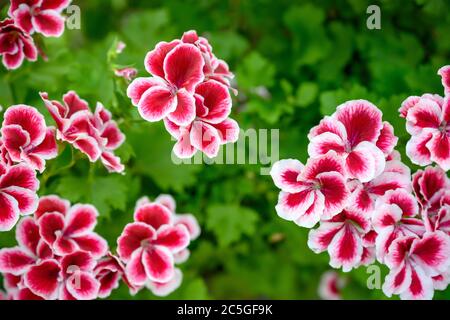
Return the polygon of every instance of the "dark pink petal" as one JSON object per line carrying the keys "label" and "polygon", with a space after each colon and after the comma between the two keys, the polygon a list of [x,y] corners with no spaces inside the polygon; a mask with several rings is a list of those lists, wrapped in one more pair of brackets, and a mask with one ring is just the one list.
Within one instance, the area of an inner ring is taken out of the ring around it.
{"label": "dark pink petal", "polygon": [[407,118],[408,113],[410,109],[414,107],[421,98],[422,97],[416,96],[410,96],[403,102],[401,107],[399,110],[400,116],[404,118]]}
{"label": "dark pink petal", "polygon": [[64,231],[64,236],[74,236],[83,235],[93,230],[97,222],[98,212],[96,208],[91,205],[83,205],[77,204],[70,209],[67,215],[66,220],[66,225]]}
{"label": "dark pink petal", "polygon": [[143,252],[142,257],[142,263],[144,267],[145,272],[148,278],[153,281],[160,282],[166,282],[170,280],[174,275],[174,266],[173,257],[169,250],[163,247],[157,246]]}
{"label": "dark pink petal", "polygon": [[191,241],[196,239],[200,236],[201,230],[198,222],[196,218],[191,214],[178,214],[175,219],[175,225],[179,224],[184,225],[187,229],[189,233]]}
{"label": "dark pink petal", "polygon": [[411,124],[407,128],[409,133],[413,135],[420,133],[421,130],[428,128],[434,129],[438,129],[441,123],[441,110],[438,104],[434,101],[430,99],[425,98],[421,98],[412,109],[410,109],[407,116],[407,121]]}
{"label": "dark pink petal", "polygon": [[418,239],[416,236],[407,236],[403,237],[400,237],[393,241],[389,249],[389,251],[385,258],[385,264],[391,269],[397,268],[401,266],[405,259],[409,254],[412,245],[414,241]]}
{"label": "dark pink petal", "polygon": [[227,87],[215,81],[210,80],[202,83],[197,86],[195,90],[196,94],[200,95],[203,99],[203,104],[207,109],[208,111],[206,115],[202,116],[202,119],[210,123],[214,124],[219,123],[226,119],[230,115],[231,111],[232,103],[230,94]]}
{"label": "dark pink petal", "polygon": [[79,138],[73,143],[74,147],[78,149],[85,154],[86,154],[91,162],[95,162],[100,158],[101,154],[101,150],[100,148],[97,140],[91,136],[83,135],[83,136]]}
{"label": "dark pink petal", "polygon": [[327,153],[331,150],[336,152],[337,154],[341,154],[345,152],[345,143],[340,137],[332,133],[326,132],[312,138],[308,147],[308,154],[312,157],[318,157]]}
{"label": "dark pink petal", "polygon": [[164,206],[160,204],[156,203],[149,203],[137,208],[134,214],[135,221],[142,222],[152,227],[157,231],[161,226],[171,224],[172,220],[172,214],[170,210]]}
{"label": "dark pink petal", "polygon": [[229,118],[217,124],[213,124],[212,126],[217,130],[221,139],[221,144],[232,143],[238,142],[240,129],[238,123],[234,120]]}
{"label": "dark pink petal", "polygon": [[309,248],[316,253],[320,253],[326,251],[336,235],[341,229],[343,225],[342,223],[321,222],[319,229],[309,231],[308,244]]}
{"label": "dark pink petal", "polygon": [[142,96],[149,89],[155,86],[164,86],[164,82],[161,79],[157,78],[137,78],[131,82],[127,89],[127,95],[131,100],[133,104],[133,105],[138,106]]}
{"label": "dark pink petal", "polygon": [[340,212],[346,207],[347,203],[350,193],[346,185],[346,181],[340,173],[334,172],[325,172],[317,175],[317,180],[320,186],[320,191],[323,195],[325,199],[324,218],[330,218],[336,214]]}
{"label": "dark pink petal", "polygon": [[314,192],[310,190],[305,190],[297,193],[280,192],[278,203],[276,207],[276,211],[279,216],[284,219],[290,221],[296,220],[300,217],[305,214],[307,210],[311,207],[315,198],[314,196]]}
{"label": "dark pink petal", "polygon": [[169,120],[180,126],[187,126],[195,119],[196,115],[195,101],[193,95],[189,93],[184,88],[177,91],[177,106],[175,110],[168,115]]}
{"label": "dark pink petal", "polygon": [[344,176],[345,175],[345,171],[343,162],[341,158],[337,156],[336,152],[330,152],[325,155],[315,158],[310,158],[308,161],[302,174],[302,178],[309,180],[314,179],[320,174],[326,172],[336,172]]}
{"label": "dark pink petal", "polygon": [[147,275],[143,263],[143,249],[139,248],[133,252],[126,266],[126,274],[127,278],[133,286],[140,286],[144,285],[147,280]]}
{"label": "dark pink petal", "polygon": [[180,44],[168,53],[164,61],[164,67],[165,79],[177,88],[179,89],[184,88],[189,92],[193,92],[195,86],[201,82],[204,78],[203,71],[204,61],[201,53],[199,49],[193,45],[189,44]]}
{"label": "dark pink petal", "polygon": [[325,197],[320,191],[316,191],[312,193],[314,196],[312,205],[305,211],[306,212],[294,221],[297,225],[303,227],[310,228],[314,227],[317,222],[322,218],[327,218],[330,216],[325,215]]}
{"label": "dark pink petal", "polygon": [[450,93],[450,66],[448,65],[439,69],[438,73],[441,77],[442,79],[442,83],[444,87],[446,93]]}
{"label": "dark pink petal", "polygon": [[32,20],[31,9],[27,4],[21,4],[13,13],[14,19],[17,26],[23,29],[26,33],[30,33],[30,34],[34,32],[34,28],[32,24]]}
{"label": "dark pink petal", "polygon": [[383,125],[381,119],[382,115],[380,110],[376,106],[369,102],[364,100],[353,100],[345,103],[339,106],[333,118],[341,122],[345,127],[347,134],[347,139],[351,147],[355,147],[360,143],[364,141],[368,142],[375,143],[378,138]]}
{"label": "dark pink petal", "polygon": [[162,246],[168,249],[173,253],[177,253],[184,249],[189,245],[190,239],[189,233],[187,229],[184,225],[177,225],[172,227],[170,226],[164,226],[159,229],[157,233],[157,238],[151,243],[158,246]]}
{"label": "dark pink petal", "polygon": [[93,271],[96,265],[96,261],[89,252],[82,251],[79,251],[63,256],[61,260],[61,268],[65,276],[72,274],[75,271]]}
{"label": "dark pink petal", "polygon": [[446,175],[444,171],[439,168],[428,167],[423,171],[419,171],[413,176],[414,188],[417,197],[422,200],[421,202],[425,205],[432,200],[432,198],[442,190],[446,188],[448,184]]}
{"label": "dark pink petal", "polygon": [[359,210],[363,212],[371,212],[374,208],[374,201],[373,197],[364,186],[361,185],[354,190],[352,192],[351,196],[349,200],[349,207]]}
{"label": "dark pink petal", "polygon": [[391,124],[387,122],[383,122],[383,127],[376,143],[376,146],[386,155],[390,154],[393,150],[397,144],[398,140],[394,133],[394,129]]}
{"label": "dark pink petal", "polygon": [[0,250],[0,272],[5,273],[16,275],[20,275],[24,273],[35,263],[35,259],[28,253],[20,248],[5,248]]}
{"label": "dark pink petal", "polygon": [[372,195],[380,196],[384,195],[387,191],[391,190],[400,189],[411,190],[410,181],[409,176],[391,172],[385,172],[380,175],[371,181],[366,184],[366,188]]}
{"label": "dark pink petal", "polygon": [[44,118],[42,114],[34,108],[26,105],[16,105],[7,109],[4,116],[3,126],[12,125],[17,125],[27,132],[30,138],[30,142],[36,145],[42,143],[45,137],[46,133],[46,126]]}
{"label": "dark pink petal", "polygon": [[414,217],[419,213],[419,209],[418,204],[416,200],[412,194],[403,189],[395,189],[397,190],[388,191],[383,198],[383,202],[389,204],[393,204],[397,206],[401,209],[402,216]]}
{"label": "dark pink petal", "polygon": [[49,196],[45,196],[40,198],[39,201],[38,209],[36,211],[34,215],[36,219],[38,219],[43,215],[48,212],[54,212],[61,213],[64,217],[68,211],[70,206],[70,202],[66,200],[60,198],[57,196],[51,195]]}
{"label": "dark pink petal", "polygon": [[404,292],[400,295],[401,299],[408,300],[431,300],[433,296],[434,292],[433,283],[431,278],[425,274],[420,268],[416,267],[412,267],[411,272],[411,282],[409,288]]}
{"label": "dark pink petal", "polygon": [[151,290],[153,294],[159,297],[163,297],[167,296],[177,289],[181,284],[182,282],[182,275],[181,270],[177,269],[175,269],[175,273],[173,278],[169,281],[164,283],[151,281],[147,283],[147,287]]}
{"label": "dark pink petal", "polygon": [[39,228],[33,218],[27,217],[28,218],[23,218],[17,226],[16,231],[16,238],[19,246],[25,249],[32,254],[37,255],[37,248],[41,237],[39,233]]}
{"label": "dark pink petal", "polygon": [[36,61],[38,57],[38,50],[35,43],[34,42],[32,37],[28,35],[20,37],[22,41],[23,47],[23,52],[26,58],[30,61]]}
{"label": "dark pink petal", "polygon": [[330,256],[330,265],[335,268],[342,267],[344,272],[350,271],[353,268],[357,266],[361,259],[363,249],[362,244],[361,238],[357,234],[353,227],[349,225],[345,225],[335,236],[331,242],[328,249]]}
{"label": "dark pink petal", "polygon": [[215,158],[218,154],[221,143],[221,139],[217,130],[211,125],[201,121],[194,121],[191,130],[190,135],[190,139],[192,146],[201,151],[209,158]]}
{"label": "dark pink petal", "polygon": [[[168,209],[173,212],[175,212],[176,208],[176,204],[175,200],[171,195],[165,194],[160,194],[155,200],[155,202],[160,204],[164,206]],[[151,202],[149,200],[146,196],[145,198],[141,198],[141,205],[146,204]],[[141,206],[139,205],[137,204],[137,206]]]}
{"label": "dark pink petal", "polygon": [[1,130],[2,137],[4,144],[4,146],[9,154],[12,160],[16,162],[22,162],[22,155],[23,149],[27,147],[30,143],[30,138],[29,134],[18,125],[4,125]]}
{"label": "dark pink petal", "polygon": [[333,271],[329,271],[322,275],[319,286],[319,295],[321,299],[326,300],[341,300],[341,287],[343,283],[342,279],[340,279],[338,274]]}
{"label": "dark pink petal", "polygon": [[373,179],[379,175],[384,168],[385,164],[385,158],[383,153],[374,144],[366,142],[362,142],[349,154],[346,160],[346,166],[349,177],[355,178],[363,182],[367,182]]}
{"label": "dark pink petal", "polygon": [[17,41],[14,41],[13,36],[11,33],[2,33],[4,34],[0,34],[0,54],[14,54],[18,52],[19,48]]}
{"label": "dark pink petal", "polygon": [[8,194],[0,193],[0,231],[10,231],[15,225],[19,219],[20,210],[19,210],[17,201],[12,197]]}
{"label": "dark pink petal", "polygon": [[64,30],[64,26],[65,20],[60,14],[52,10],[44,10],[39,12],[39,14],[32,16],[32,23],[36,32],[41,33],[47,37],[59,37],[63,34]]}
{"label": "dark pink petal", "polygon": [[0,189],[2,188],[15,187],[19,187],[30,190],[35,191],[39,188],[39,181],[37,180],[35,171],[28,166],[19,164],[9,168],[5,174],[0,178]]}
{"label": "dark pink petal", "polygon": [[160,86],[154,86],[146,91],[142,96],[140,102],[139,100],[138,108],[140,115],[146,120],[152,122],[158,121],[166,117],[170,113],[176,110],[177,106],[177,102],[176,98],[168,88]]}
{"label": "dark pink petal", "polygon": [[108,123],[103,130],[102,137],[103,138],[107,139],[107,142],[105,147],[111,150],[114,150],[121,146],[125,140],[125,136],[124,135],[120,130],[118,126],[115,122],[112,121],[108,122]]}
{"label": "dark pink petal", "polygon": [[47,300],[56,300],[58,293],[59,282],[61,270],[59,263],[55,260],[44,260],[36,265],[31,267],[29,271],[24,275],[24,280],[26,287],[30,289],[33,293]]}
{"label": "dark pink petal", "polygon": [[450,170],[450,138],[446,132],[440,133],[442,132],[435,132],[432,137],[430,141],[426,145],[426,146],[430,152],[430,159],[435,162],[445,171]]}
{"label": "dark pink petal", "polygon": [[177,125],[173,122],[166,118],[164,120],[164,124],[166,129],[170,134],[171,136],[177,140],[179,140],[184,134],[185,136],[187,131],[187,135],[189,135],[189,131],[187,128],[181,127]]}
{"label": "dark pink petal", "polygon": [[76,272],[66,280],[65,284],[68,291],[72,296],[78,300],[93,300],[97,298],[99,291],[100,287],[100,283],[92,274],[87,272],[80,271]]}
{"label": "dark pink petal", "polygon": [[310,133],[308,135],[308,139],[311,140],[315,137],[320,135],[324,133],[330,133],[336,135],[343,140],[343,141],[347,139],[347,136],[346,129],[343,124],[339,121],[328,116],[326,116],[321,120],[320,124],[315,127],[311,129]]}
{"label": "dark pink petal", "polygon": [[19,187],[12,187],[14,186],[3,189],[3,193],[8,195],[15,199],[17,202],[18,207],[21,214],[24,215],[32,214],[36,209],[38,205],[38,197],[35,191]]}
{"label": "dark pink petal", "polygon": [[74,91],[69,91],[63,96],[63,100],[66,107],[67,108],[66,113],[64,116],[67,118],[69,118],[76,113],[80,111],[89,111],[89,107],[87,102],[79,97],[77,93]]}
{"label": "dark pink petal", "polygon": [[13,70],[17,69],[22,65],[24,58],[24,54],[22,48],[18,48],[20,49],[14,54],[3,54],[3,60],[2,60],[5,67],[9,70]]}
{"label": "dark pink petal", "polygon": [[40,7],[43,10],[56,10],[54,11],[60,12],[64,9],[68,7],[71,1],[72,0],[43,0]]}
{"label": "dark pink petal", "polygon": [[125,166],[121,163],[121,159],[119,157],[115,156],[113,152],[102,152],[101,157],[101,161],[108,171],[111,172],[121,173],[125,170]]}
{"label": "dark pink petal", "polygon": [[198,150],[194,147],[192,145],[190,134],[190,132],[183,128],[179,130],[182,132],[178,138],[178,140],[176,144],[175,144],[173,148],[173,152],[178,158],[183,159],[188,159],[195,155],[196,151]]}
{"label": "dark pink petal", "polygon": [[45,214],[40,218],[38,222],[40,234],[45,241],[51,246],[56,240],[59,233],[60,235],[64,228],[65,224],[64,216],[62,214],[55,212],[50,212]]}
{"label": "dark pink petal", "polygon": [[106,240],[102,238],[102,237],[95,233],[92,233],[76,237],[74,240],[81,250],[89,252],[94,258],[99,258],[105,255],[108,249],[108,246]]}
{"label": "dark pink petal", "polygon": [[436,232],[425,234],[423,238],[413,243],[411,249],[411,253],[416,261],[420,261],[421,266],[430,273],[437,273],[446,271],[450,265],[450,240],[449,236],[437,230]]}
{"label": "dark pink petal", "polygon": [[33,147],[32,153],[36,155],[37,155],[43,159],[52,159],[56,157],[58,153],[57,142],[56,144],[55,133],[55,129],[53,128],[47,128],[44,140],[39,145],[34,148]]}
{"label": "dark pink petal", "polygon": [[34,294],[31,290],[27,288],[22,288],[24,289],[20,289],[14,296],[14,300],[28,301],[41,300],[45,300],[45,299],[39,296]]}
{"label": "dark pink petal", "polygon": [[298,177],[304,168],[304,165],[300,161],[293,159],[289,159],[285,160],[281,160],[275,163],[272,168],[270,173],[274,182],[277,187],[284,191],[289,192],[293,192],[300,191],[304,185],[298,181]]}
{"label": "dark pink petal", "polygon": [[62,236],[58,236],[54,243],[51,245],[56,255],[64,256],[70,254],[71,254],[78,250],[78,247],[76,243],[73,239],[66,237]]}
{"label": "dark pink petal", "polygon": [[399,268],[391,269],[390,273],[386,276],[385,281],[383,285],[383,291],[389,298],[394,294],[399,294],[405,292],[409,287],[411,283],[411,268],[409,264],[403,263]]}
{"label": "dark pink petal", "polygon": [[169,43],[163,42],[158,43],[154,50],[150,51],[147,55],[145,59],[145,67],[147,71],[153,75],[161,78],[165,78],[164,66],[164,62],[168,53],[176,47],[180,42],[179,40],[175,40]]}
{"label": "dark pink petal", "polygon": [[182,37],[182,42],[187,43],[195,44],[199,39],[199,38],[196,31],[195,30],[192,30],[185,32]]}
{"label": "dark pink petal", "polygon": [[118,245],[117,250],[120,257],[124,262],[128,262],[134,252],[141,247],[143,241],[149,241],[153,240],[156,235],[155,230],[151,226],[141,222],[136,222],[127,225],[119,238],[118,237],[117,243]]}

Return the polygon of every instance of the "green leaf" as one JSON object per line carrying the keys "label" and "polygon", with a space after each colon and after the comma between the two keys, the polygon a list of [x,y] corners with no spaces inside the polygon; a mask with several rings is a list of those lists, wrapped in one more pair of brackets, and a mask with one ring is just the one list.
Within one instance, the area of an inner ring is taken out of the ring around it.
{"label": "green leaf", "polygon": [[215,234],[220,247],[225,247],[240,240],[244,236],[252,236],[255,232],[256,224],[258,220],[258,214],[251,209],[234,205],[210,205],[207,210],[207,215],[206,228]]}
{"label": "green leaf", "polygon": [[296,100],[298,105],[301,107],[306,107],[313,103],[315,100],[317,96],[319,89],[316,83],[312,82],[305,82],[300,85],[300,86],[297,91],[297,96]]}

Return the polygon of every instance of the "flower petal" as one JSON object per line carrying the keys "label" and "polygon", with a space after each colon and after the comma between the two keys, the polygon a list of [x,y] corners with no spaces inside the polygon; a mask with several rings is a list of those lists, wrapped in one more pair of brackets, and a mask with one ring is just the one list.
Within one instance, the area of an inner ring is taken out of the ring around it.
{"label": "flower petal", "polygon": [[150,280],[158,282],[168,282],[173,278],[174,274],[174,265],[173,256],[167,248],[163,247],[157,246],[143,252],[142,257],[142,263],[144,267],[146,275]]}
{"label": "flower petal", "polygon": [[58,293],[59,281],[61,270],[59,263],[55,260],[44,260],[36,265],[31,267],[29,271],[24,275],[24,280],[26,287],[30,289],[33,293],[47,300],[56,300]]}

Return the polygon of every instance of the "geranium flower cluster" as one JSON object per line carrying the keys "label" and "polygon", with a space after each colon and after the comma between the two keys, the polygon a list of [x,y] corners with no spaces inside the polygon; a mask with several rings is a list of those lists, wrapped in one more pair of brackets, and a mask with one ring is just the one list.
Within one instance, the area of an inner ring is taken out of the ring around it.
{"label": "geranium flower cluster", "polygon": [[425,94],[421,96],[413,96],[409,97],[404,101],[400,110],[400,115],[407,120],[406,129],[412,136],[407,145],[406,151],[408,156],[413,163],[423,166],[428,165],[434,162],[447,172],[450,168],[450,76],[450,65],[441,68],[438,72],[442,79],[442,83],[444,87],[444,97],[436,94]]}
{"label": "geranium flower cluster", "polygon": [[200,236],[200,228],[194,216],[190,214],[175,214],[176,206],[174,199],[168,195],[161,195],[152,203],[146,196],[137,202],[134,214],[134,221],[126,226],[117,241],[119,258],[125,263],[125,274],[128,280],[135,290],[139,290],[144,287],[150,289],[155,295],[164,296],[175,290],[181,284],[182,276],[181,270],[174,265],[185,262],[189,256],[188,244]]}
{"label": "geranium flower cluster", "polygon": [[189,31],[184,34],[181,40],[174,40],[170,42],[161,42],[145,57],[145,69],[152,77],[135,79],[130,85],[127,93],[133,104],[137,107],[142,118],[150,122],[163,120],[168,131],[177,141],[172,151],[180,158],[190,158],[199,150],[209,157],[216,157],[221,145],[237,141],[239,130],[237,122],[229,118],[232,107],[230,80],[234,77],[226,63],[215,56],[207,39],[203,37],[199,37],[195,31]]}
{"label": "geranium flower cluster", "polygon": [[340,106],[332,116],[324,118],[310,133],[308,151],[310,158],[305,165],[297,160],[281,160],[272,167],[271,175],[276,185],[281,191],[276,209],[279,216],[300,226],[312,229],[309,234],[308,245],[315,253],[328,252],[331,266],[347,272],[359,266],[373,264],[375,260],[388,266],[390,271],[382,287],[386,295],[398,294],[403,299],[431,299],[435,290],[445,289],[449,282],[448,275],[450,264],[450,239],[446,224],[447,220],[447,203],[450,192],[449,182],[443,170],[430,167],[411,176],[409,168],[401,162],[399,153],[394,150],[397,140],[390,124],[382,121],[382,113],[376,106],[365,100],[348,101]]}
{"label": "geranium flower cluster", "polygon": [[92,112],[87,102],[79,97],[74,91],[70,91],[63,96],[63,103],[50,100],[47,93],[43,92],[40,95],[56,124],[57,130],[57,139],[69,143],[75,148],[87,155],[91,162],[101,161],[108,171],[121,173],[124,171],[124,167],[119,158],[113,152],[122,145],[125,139],[124,135],[120,130],[116,122],[112,118],[111,113],[98,101],[94,112]]}
{"label": "geranium flower cluster", "polygon": [[[114,289],[118,287],[121,280],[129,287],[132,294],[136,294],[144,285],[156,295],[163,296],[168,295],[181,284],[182,276],[181,271],[173,267],[173,260],[169,261],[172,265],[164,264],[176,254],[186,257],[186,248],[191,239],[199,235],[200,229],[193,215],[176,215],[165,203],[175,204],[171,196],[160,196],[155,203],[143,202],[136,208],[135,219],[146,222],[133,223],[127,226],[118,241],[120,257],[108,252],[108,243],[94,231],[98,215],[96,208],[90,205],[78,204],[72,206],[68,201],[55,196],[41,197],[33,215],[22,219],[16,229],[17,246],[13,248],[4,248],[0,250],[0,271],[4,277],[5,299],[18,300],[89,300],[108,297]],[[157,206],[170,216],[162,216],[148,210],[152,206]],[[156,232],[148,238],[143,238],[144,233],[149,230]],[[141,249],[129,251],[137,242],[142,245]],[[144,273],[145,281],[139,281],[140,271]],[[131,230],[137,230],[136,234],[129,233]],[[156,230],[149,223],[153,226],[160,224]],[[161,220],[170,218],[170,222]],[[138,268],[140,262],[143,269]]]}
{"label": "geranium flower cluster", "polygon": [[23,105],[16,105],[8,108],[5,113],[1,129],[0,144],[0,231],[9,231],[15,226],[21,215],[28,215],[33,213],[37,206],[38,202],[37,192],[39,185],[35,170],[43,172],[45,168],[46,160],[56,158],[58,151],[55,136],[55,129],[46,125],[44,118],[34,107]]}
{"label": "geranium flower cluster", "polygon": [[63,34],[64,30],[65,19],[62,15],[63,10],[67,8],[72,0],[10,0],[10,7],[8,11],[9,18],[0,22],[0,54],[3,58],[3,63],[6,68],[11,70],[19,68],[25,59],[36,62],[39,51],[32,37],[34,33],[38,33],[46,37],[59,37]]}

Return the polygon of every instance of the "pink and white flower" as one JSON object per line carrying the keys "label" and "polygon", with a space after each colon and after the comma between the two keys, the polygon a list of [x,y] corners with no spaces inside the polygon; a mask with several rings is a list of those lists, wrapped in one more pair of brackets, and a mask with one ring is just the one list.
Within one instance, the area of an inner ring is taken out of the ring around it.
{"label": "pink and white flower", "polygon": [[321,299],[326,300],[342,300],[341,291],[345,284],[345,280],[339,276],[338,272],[332,271],[326,271],[321,277],[318,290],[318,294]]}
{"label": "pink and white flower", "polygon": [[124,68],[120,68],[115,70],[114,72],[117,77],[120,77],[124,79],[129,82],[136,78],[138,72],[136,68],[126,67]]}
{"label": "pink and white flower", "polygon": [[2,139],[6,150],[11,160],[17,163],[23,162],[42,173],[45,169],[45,161],[56,157],[58,152],[55,136],[55,129],[51,127],[47,127],[43,115],[38,112],[35,108],[24,105],[15,105],[7,109],[4,115],[4,119],[1,129]]}
{"label": "pink and white flower", "polygon": [[18,221],[20,216],[32,214],[37,207],[38,203],[38,197],[36,193],[39,187],[39,181],[37,180],[35,171],[29,166],[22,164],[16,165],[9,167],[0,164],[0,231],[9,231],[15,226]]}
{"label": "pink and white flower", "polygon": [[25,59],[32,61],[36,61],[38,56],[38,51],[32,37],[28,33],[18,26],[15,23],[13,19],[6,19],[0,22],[0,56],[3,56],[3,65],[9,70],[13,70],[20,67]]}
{"label": "pink and white flower", "polygon": [[311,230],[309,234],[308,245],[310,249],[317,253],[328,251],[330,258],[330,265],[334,268],[342,268],[345,273],[361,265],[364,259],[369,259],[365,256],[370,256],[370,253],[366,251],[364,244],[364,236],[371,231],[370,219],[364,213],[351,209],[346,209],[329,220],[322,221],[318,229]]}
{"label": "pink and white flower", "polygon": [[447,271],[450,265],[450,240],[448,236],[440,231],[428,233],[421,238],[413,236],[409,236],[398,238],[393,242],[385,259],[386,264],[390,268],[390,272],[386,277],[383,287],[383,291],[389,298],[393,294],[399,294],[401,299],[432,299],[434,292],[433,277],[437,276]]}
{"label": "pink and white flower", "polygon": [[382,113],[376,106],[365,100],[356,100],[347,102],[338,107],[336,112],[330,117],[325,117],[320,124],[312,129],[309,135],[310,143],[308,147],[308,152],[310,157],[314,158],[327,153],[331,150],[335,151],[338,155],[344,159],[346,175],[349,178],[354,178],[366,183],[381,174],[385,166],[385,156],[383,152],[390,153],[397,141],[393,136],[391,127],[382,123]]}
{"label": "pink and white flower", "polygon": [[313,159],[309,159],[306,166],[296,160],[282,160],[274,164],[271,174],[276,186],[281,189],[276,210],[279,216],[286,220],[293,221],[300,226],[311,228],[322,219],[330,219],[344,209],[347,204],[350,194],[344,177],[345,171],[342,159],[333,151],[322,156]]}
{"label": "pink and white flower", "polygon": [[18,26],[22,28],[25,32],[31,34],[35,32],[40,33],[47,37],[60,37],[64,31],[65,18],[62,15],[62,11],[68,7],[71,1],[72,0],[11,0],[11,5],[9,9],[9,15],[14,19]]}
{"label": "pink and white flower", "polygon": [[77,204],[71,207],[65,215],[59,212],[48,212],[44,214],[39,218],[38,222],[40,234],[44,240],[54,251],[56,255],[64,256],[82,250],[90,253],[95,258],[103,257],[106,253],[108,248],[106,241],[100,236],[93,231],[97,222],[98,212],[94,206]]}
{"label": "pink and white flower", "polygon": [[134,222],[127,225],[118,240],[118,250],[119,256],[126,264],[126,273],[129,280],[133,285],[140,286],[144,285],[149,280],[155,282],[160,282],[165,283],[171,280],[175,275],[174,260],[174,254],[178,253],[186,248],[190,242],[189,233],[186,227],[182,225],[173,225],[173,221],[172,212],[164,206],[156,203],[149,203],[141,206],[137,208],[134,214]]}

